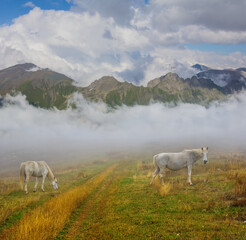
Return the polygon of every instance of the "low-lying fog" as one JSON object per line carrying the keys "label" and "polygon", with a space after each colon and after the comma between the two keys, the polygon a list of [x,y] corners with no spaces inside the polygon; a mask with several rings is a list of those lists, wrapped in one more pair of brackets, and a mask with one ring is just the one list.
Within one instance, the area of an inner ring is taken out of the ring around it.
{"label": "low-lying fog", "polygon": [[75,95],[73,99],[77,106],[77,110],[71,108],[62,111],[56,110],[47,110],[34,107],[28,104],[24,96],[20,95],[14,97],[8,96],[0,109],[0,172],[12,165],[19,167],[19,163],[26,160],[67,161],[72,161],[76,158],[84,158],[88,155],[119,151],[127,152],[148,150],[153,155],[157,151],[178,151],[184,148],[196,148],[207,145],[211,150],[242,151],[246,148],[246,93],[242,93],[236,97],[231,97],[226,103],[215,103],[208,108],[199,105],[179,103],[178,107],[160,103],[154,103],[148,106],[121,107],[113,110],[109,108],[103,103],[88,103],[79,95]]}

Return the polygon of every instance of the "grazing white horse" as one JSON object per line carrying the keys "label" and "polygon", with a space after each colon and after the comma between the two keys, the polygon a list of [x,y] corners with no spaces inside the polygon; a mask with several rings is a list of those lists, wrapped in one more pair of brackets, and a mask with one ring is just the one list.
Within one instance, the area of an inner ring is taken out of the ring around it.
{"label": "grazing white horse", "polygon": [[57,180],[50,168],[45,161],[37,161],[39,162],[33,161],[29,161],[21,163],[20,170],[20,183],[22,190],[23,188],[23,184],[25,181],[25,187],[24,189],[27,195],[28,192],[27,187],[27,185],[31,176],[36,177],[36,182],[33,191],[36,192],[36,190],[38,183],[39,178],[43,177],[42,178],[42,184],[41,188],[43,192],[44,190],[44,183],[46,176],[48,177],[54,189],[58,189]]}
{"label": "grazing white horse", "polygon": [[206,148],[204,147],[199,149],[185,150],[181,152],[177,153],[160,153],[158,154],[153,156],[153,162],[156,168],[155,173],[154,171],[153,177],[150,184],[152,184],[157,174],[160,172],[160,177],[162,181],[162,182],[164,186],[163,176],[165,168],[167,168],[171,170],[179,170],[187,167],[188,171],[188,178],[187,180],[190,185],[192,185],[191,178],[192,167],[194,163],[203,157],[203,161],[205,165],[207,163],[208,147]]}

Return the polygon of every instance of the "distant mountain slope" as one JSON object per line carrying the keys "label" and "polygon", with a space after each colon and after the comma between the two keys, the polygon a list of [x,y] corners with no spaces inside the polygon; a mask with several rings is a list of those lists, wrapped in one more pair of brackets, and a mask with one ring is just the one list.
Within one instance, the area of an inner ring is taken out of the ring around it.
{"label": "distant mountain slope", "polygon": [[[205,105],[212,101],[216,100],[225,99],[225,95],[218,90],[216,85],[210,85],[210,81],[206,84],[198,79],[194,77],[191,79],[186,79],[180,78],[177,74],[169,73],[164,76],[160,78],[160,82],[153,88],[159,91],[159,98],[162,102],[171,101],[177,102],[178,101],[189,103],[196,103],[200,104]],[[207,88],[207,84],[210,86]]]}
{"label": "distant mountain slope", "polygon": [[198,73],[197,76],[199,78],[203,78],[212,80],[215,84],[223,88],[223,92],[227,94],[233,93],[235,91],[239,91],[246,88],[246,69],[244,68],[241,68],[237,69],[226,69],[222,70],[210,69],[209,70]]}
{"label": "distant mountain slope", "polygon": [[[67,103],[70,97],[76,92],[83,94],[85,99],[96,102],[103,101],[112,107],[124,105],[130,106],[137,105],[147,105],[151,102],[171,102],[175,103],[180,102],[191,103],[195,103],[203,105],[207,105],[213,101],[226,99],[227,95],[239,90],[246,88],[246,73],[245,68],[233,70],[217,70],[209,69],[199,73],[191,78],[186,79],[180,78],[176,73],[169,73],[163,76],[154,79],[148,82],[147,87],[140,86],[136,86],[128,82],[120,82],[112,76],[105,76],[93,82],[88,87],[78,87],[74,85],[74,81],[66,76],[48,69],[42,69],[30,63],[20,64],[4,69],[0,71],[0,94],[3,98],[5,94],[9,93],[13,94],[18,91],[25,95],[29,103],[36,106],[44,108],[50,108],[55,107],[59,109],[63,109],[67,107]],[[195,67],[205,70],[205,66],[200,65]]]}
{"label": "distant mountain slope", "polygon": [[109,76],[105,76],[100,79],[95,81],[88,86],[82,89],[81,91],[83,95],[87,100],[92,101],[97,101],[102,100],[111,106],[122,105],[126,105],[131,106],[135,104],[147,105],[150,101],[152,96],[150,89],[144,87],[140,87],[136,86],[131,83],[127,82],[120,82],[113,77]]}
{"label": "distant mountain slope", "polygon": [[142,105],[148,105],[151,101],[170,102],[176,102],[180,101],[190,103],[197,103],[205,105],[214,100],[219,100],[225,98],[224,94],[220,92],[217,86],[210,81],[208,87],[205,86],[205,80],[199,80],[195,77],[191,79],[185,80],[181,78],[176,74],[172,73],[169,73],[164,76],[150,81],[146,87],[140,86],[136,86],[127,82],[120,82],[112,77],[104,77],[95,81],[87,87],[82,89],[83,96],[90,101],[97,101],[102,100],[111,106],[122,105],[124,104],[130,106],[137,104]]}
{"label": "distant mountain slope", "polygon": [[21,84],[25,82],[30,75],[31,73],[30,69],[32,69],[36,68],[36,65],[30,63],[26,63],[24,64],[19,64],[5,69],[0,71],[0,89],[2,94],[5,93],[9,92],[11,90],[15,89]]}
{"label": "distant mountain slope", "polygon": [[196,64],[191,67],[199,71],[206,71],[210,69],[210,68],[204,65],[198,64]]}
{"label": "distant mountain slope", "polygon": [[9,68],[0,71],[0,94],[4,95],[7,93],[15,91],[19,91],[26,96],[30,104],[41,107],[45,108],[56,107],[60,109],[66,108],[66,102],[70,95],[75,91],[77,91],[77,89],[73,84],[74,81],[62,74],[52,71],[48,69],[42,69],[31,63],[24,64],[19,64]]}

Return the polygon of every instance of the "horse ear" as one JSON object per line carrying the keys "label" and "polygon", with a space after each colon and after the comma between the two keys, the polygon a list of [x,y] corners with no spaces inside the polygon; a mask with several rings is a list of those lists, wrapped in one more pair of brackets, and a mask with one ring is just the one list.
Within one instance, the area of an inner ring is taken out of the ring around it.
{"label": "horse ear", "polygon": [[203,147],[201,149],[203,152]]}
{"label": "horse ear", "polygon": [[55,180],[55,175],[54,178]]}
{"label": "horse ear", "polygon": [[208,146],[207,149],[208,151]]}

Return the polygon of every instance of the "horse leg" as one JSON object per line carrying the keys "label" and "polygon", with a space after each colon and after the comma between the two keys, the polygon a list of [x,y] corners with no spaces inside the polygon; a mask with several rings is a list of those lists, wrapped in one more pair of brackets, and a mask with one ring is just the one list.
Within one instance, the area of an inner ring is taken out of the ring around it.
{"label": "horse leg", "polygon": [[164,180],[163,179],[164,173],[164,169],[161,169],[160,172],[160,176],[163,186],[164,184]]}
{"label": "horse leg", "polygon": [[33,192],[36,192],[37,187],[39,180],[37,176],[36,178],[36,182],[34,187]]}
{"label": "horse leg", "polygon": [[44,193],[44,183],[46,175],[43,175],[42,184],[41,188]]}
{"label": "horse leg", "polygon": [[192,169],[192,165],[189,165],[188,168],[188,177],[187,182],[191,185],[193,185],[191,181],[191,175]]}
{"label": "horse leg", "polygon": [[24,189],[26,194],[28,194],[27,185],[29,181],[29,177],[30,179],[29,175],[26,175],[25,181],[25,185]]}
{"label": "horse leg", "polygon": [[154,173],[151,181],[150,184],[152,184],[155,178],[159,172],[160,171],[159,167],[157,167]]}

